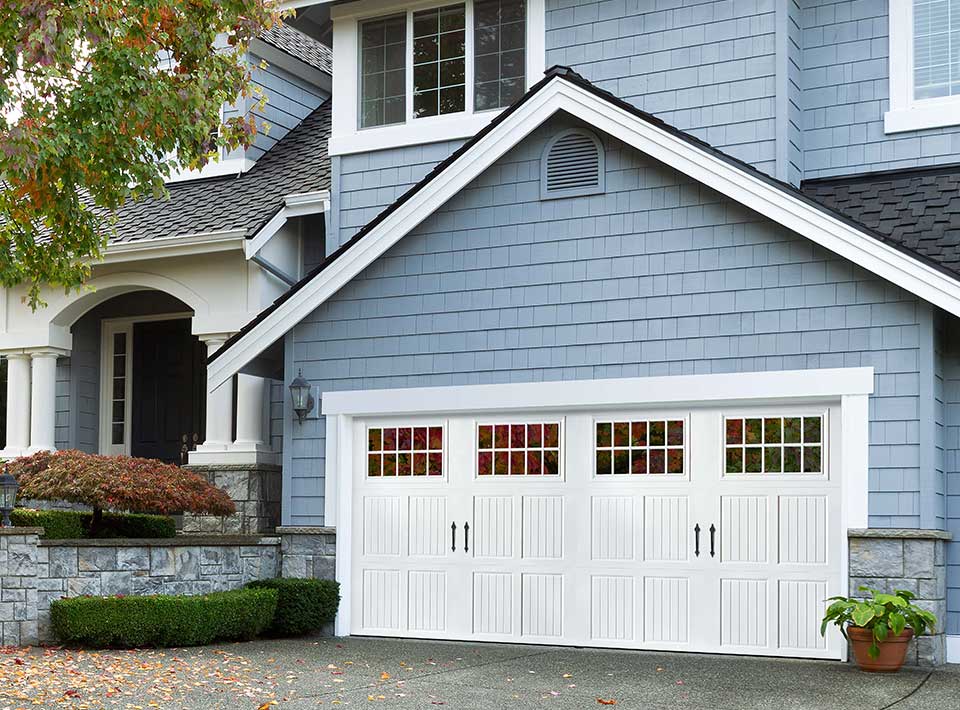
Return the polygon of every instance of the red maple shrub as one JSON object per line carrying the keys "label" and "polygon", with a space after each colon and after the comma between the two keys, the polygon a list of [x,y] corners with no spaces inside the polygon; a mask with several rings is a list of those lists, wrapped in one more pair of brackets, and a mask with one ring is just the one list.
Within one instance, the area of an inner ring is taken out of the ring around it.
{"label": "red maple shrub", "polygon": [[139,513],[155,513],[166,514],[181,512],[215,515],[229,515],[236,511],[233,501],[225,491],[211,484],[199,474],[157,460],[120,456],[107,456],[90,454],[75,450],[41,452],[9,461],[8,468],[19,484],[19,497],[29,499],[73,502],[90,506],[93,510],[92,531],[96,528],[105,510]]}

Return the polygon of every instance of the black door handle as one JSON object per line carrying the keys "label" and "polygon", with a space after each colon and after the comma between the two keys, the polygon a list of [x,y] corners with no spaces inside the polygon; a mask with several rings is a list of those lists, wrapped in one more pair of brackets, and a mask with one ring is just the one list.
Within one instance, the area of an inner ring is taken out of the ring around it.
{"label": "black door handle", "polygon": [[711,557],[715,557],[715,537],[716,529],[713,523],[709,528],[710,534],[710,547],[711,545],[710,553]]}
{"label": "black door handle", "polygon": [[452,544],[451,548],[452,552],[456,550],[456,542],[455,544],[456,536],[456,525],[454,521],[451,525]]}
{"label": "black door handle", "polygon": [[700,533],[701,529],[698,523],[694,526],[695,538],[695,556],[699,556],[700,552],[699,548],[700,540]]}
{"label": "black door handle", "polygon": [[464,551],[469,553],[469,529],[470,527],[468,522],[465,522],[464,527],[464,533],[465,537],[464,542]]}

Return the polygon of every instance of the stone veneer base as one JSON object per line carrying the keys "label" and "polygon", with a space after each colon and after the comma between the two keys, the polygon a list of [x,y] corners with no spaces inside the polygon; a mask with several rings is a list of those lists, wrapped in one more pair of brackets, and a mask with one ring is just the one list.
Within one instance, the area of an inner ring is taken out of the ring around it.
{"label": "stone veneer base", "polygon": [[279,465],[263,463],[245,464],[215,464],[193,465],[185,467],[200,474],[214,485],[226,491],[236,505],[238,513],[225,517],[184,514],[182,528],[183,533],[244,534],[254,534],[270,532],[280,523],[281,489],[281,469]]}
{"label": "stone veneer base", "polygon": [[932,633],[917,638],[911,643],[905,664],[925,667],[941,665],[946,661],[945,635],[943,625],[946,618],[946,543],[953,537],[945,531],[931,530],[874,528],[848,530],[849,546],[849,595],[861,597],[860,585],[890,593],[897,589],[907,589],[917,596],[916,604],[936,614],[940,624]]}

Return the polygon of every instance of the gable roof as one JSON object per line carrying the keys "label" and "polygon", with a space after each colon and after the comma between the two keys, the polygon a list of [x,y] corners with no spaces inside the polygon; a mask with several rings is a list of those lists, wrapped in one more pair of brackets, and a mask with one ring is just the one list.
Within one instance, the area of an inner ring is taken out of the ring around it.
{"label": "gable roof", "polygon": [[895,170],[804,181],[800,190],[816,201],[852,219],[915,254],[928,260],[960,279],[960,164],[925,168]]}
{"label": "gable roof", "polygon": [[217,388],[453,196],[552,115],[562,110],[778,223],[952,313],[960,315],[960,282],[941,265],[817,202],[793,186],[775,179],[593,85],[567,67],[554,67],[522,97],[441,163],[242,329],[208,359],[208,388]]}
{"label": "gable roof", "polygon": [[319,70],[332,74],[332,49],[293,27],[282,22],[278,22],[267,30],[259,35],[259,39],[269,45]]}
{"label": "gable roof", "polygon": [[315,110],[264,154],[250,170],[241,174],[174,183],[167,185],[168,197],[148,197],[137,200],[130,200],[119,209],[111,244],[136,242],[223,230],[242,230],[248,238],[258,232],[282,206],[287,195],[330,189],[330,163],[327,150],[331,121],[331,104],[329,100]]}

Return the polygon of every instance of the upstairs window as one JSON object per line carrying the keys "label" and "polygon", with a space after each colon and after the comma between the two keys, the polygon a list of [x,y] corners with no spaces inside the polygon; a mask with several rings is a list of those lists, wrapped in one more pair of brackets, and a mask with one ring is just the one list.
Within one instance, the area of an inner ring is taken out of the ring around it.
{"label": "upstairs window", "polygon": [[890,109],[885,115],[885,132],[892,133],[955,125],[960,124],[960,0],[890,0],[890,58],[889,63]]}
{"label": "upstairs window", "polygon": [[914,99],[940,98],[960,94],[960,0],[915,0],[913,16],[913,61]]}
{"label": "upstairs window", "polygon": [[475,0],[474,58],[474,109],[480,111],[505,107],[520,98],[524,92],[525,78],[525,66],[526,4],[524,0]]}
{"label": "upstairs window", "polygon": [[360,26],[361,44],[361,102],[360,121],[361,127],[385,125],[403,122],[405,114],[406,54],[406,17],[402,15],[365,22]]}
{"label": "upstairs window", "polygon": [[466,7],[462,4],[416,12],[413,16],[414,45],[413,50],[413,78],[414,118],[463,112],[465,108],[466,26]]}
{"label": "upstairs window", "polygon": [[447,115],[503,109],[521,97],[526,87],[527,0],[470,0],[462,4],[445,5],[359,22],[360,70],[359,128],[367,128],[390,125]]}

